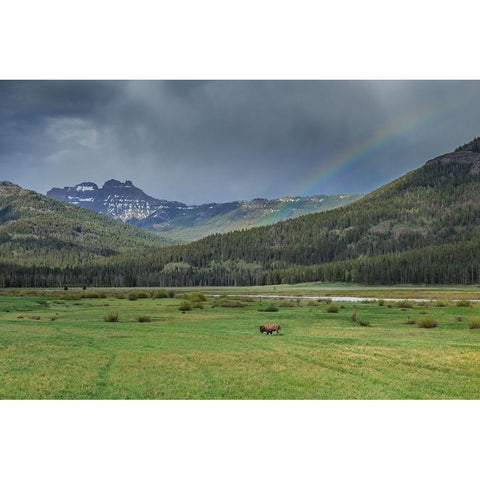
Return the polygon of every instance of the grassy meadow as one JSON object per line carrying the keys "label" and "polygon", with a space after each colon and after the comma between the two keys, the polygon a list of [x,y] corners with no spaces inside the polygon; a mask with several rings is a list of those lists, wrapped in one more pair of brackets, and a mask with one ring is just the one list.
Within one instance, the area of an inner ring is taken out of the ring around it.
{"label": "grassy meadow", "polygon": [[[146,298],[129,299],[129,295],[140,290],[126,289],[46,291],[3,291],[0,300],[0,398],[5,399],[480,399],[480,328],[470,328],[477,322],[480,327],[480,304],[458,305],[454,298],[474,298],[474,286],[471,292],[458,287],[448,300],[417,303],[371,302],[362,303],[295,300],[264,300],[242,297],[201,298],[197,290],[177,290],[174,298],[155,298],[156,289],[144,289]],[[281,324],[281,334],[266,335],[259,332],[259,326],[269,321]],[[425,320],[437,322],[437,328],[420,328],[418,324]],[[395,298],[395,288],[379,290],[385,298]],[[231,288],[227,293],[258,293],[258,290]],[[295,293],[312,293],[316,288],[295,286]],[[106,322],[105,318],[116,313],[119,321]],[[279,311],[263,311],[273,303]],[[343,288],[339,286],[328,291],[338,294]],[[426,297],[417,289],[411,289],[419,297]],[[179,307],[192,308],[183,313]],[[366,295],[364,286],[359,295]]]}

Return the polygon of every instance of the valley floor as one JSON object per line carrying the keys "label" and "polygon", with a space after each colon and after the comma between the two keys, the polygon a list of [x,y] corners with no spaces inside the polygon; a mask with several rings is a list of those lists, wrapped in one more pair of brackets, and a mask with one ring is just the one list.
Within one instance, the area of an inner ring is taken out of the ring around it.
{"label": "valley floor", "polygon": [[[127,298],[133,289],[2,291],[0,297],[0,398],[22,399],[480,399],[480,330],[468,327],[480,318],[480,304],[457,306],[455,298],[479,299],[478,287],[368,287],[345,285],[306,284],[291,286],[215,289],[175,289],[176,298],[152,298],[151,293],[160,289],[142,289],[150,296],[132,301]],[[388,298],[428,298],[442,301],[417,302],[339,302],[337,313],[328,301],[209,297],[201,302],[191,296],[199,293],[255,294],[352,295]],[[261,335],[258,327],[269,320],[281,324],[281,335]],[[181,296],[189,297],[197,307],[183,314],[178,307],[187,300]],[[438,328],[418,328],[422,318],[438,321]],[[119,322],[105,322],[104,317],[118,312]],[[263,312],[273,302],[279,311]],[[150,321],[141,324],[136,318],[146,315]],[[351,321],[355,312],[358,321]]]}

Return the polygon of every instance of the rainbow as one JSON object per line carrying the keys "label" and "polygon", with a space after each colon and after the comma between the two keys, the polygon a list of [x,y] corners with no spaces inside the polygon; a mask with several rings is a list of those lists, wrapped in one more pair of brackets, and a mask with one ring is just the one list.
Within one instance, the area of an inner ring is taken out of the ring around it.
{"label": "rainbow", "polygon": [[315,169],[309,177],[310,179],[301,189],[304,195],[312,195],[325,193],[325,187],[339,184],[347,175],[351,175],[360,169],[364,169],[395,143],[406,137],[413,132],[418,132],[434,126],[447,118],[451,117],[453,113],[463,107],[463,101],[461,105],[442,104],[422,108],[411,114],[397,120],[394,124],[385,126],[376,131],[369,137],[364,139],[361,143],[340,152],[319,165]]}

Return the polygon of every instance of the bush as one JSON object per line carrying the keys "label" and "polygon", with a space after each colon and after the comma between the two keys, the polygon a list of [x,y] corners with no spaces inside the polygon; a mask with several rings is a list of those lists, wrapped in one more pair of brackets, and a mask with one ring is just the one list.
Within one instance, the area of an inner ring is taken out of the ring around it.
{"label": "bush", "polygon": [[278,308],[274,305],[276,304],[270,303],[270,305],[264,309],[260,309],[257,311],[264,312],[277,312],[278,310]]}
{"label": "bush", "polygon": [[414,319],[413,319],[409,316],[407,316],[406,324],[414,324],[416,323]]}
{"label": "bush", "polygon": [[192,308],[191,302],[187,300],[185,300],[181,302],[179,306],[179,310],[183,312],[190,311]]}
{"label": "bush", "polygon": [[397,302],[397,306],[400,308],[404,309],[413,308],[413,304],[407,301],[402,300],[402,301]]}
{"label": "bush", "polygon": [[416,322],[418,327],[421,328],[435,328],[438,326],[438,322],[435,319],[431,318],[423,318],[425,319],[421,319]]}
{"label": "bush", "polygon": [[86,285],[83,285],[82,287],[82,291],[83,289],[84,291],[87,289]]}
{"label": "bush", "polygon": [[117,312],[115,313],[114,313],[107,315],[104,319],[105,322],[119,322],[119,316]]}
{"label": "bush", "polygon": [[137,294],[132,292],[128,294],[128,300],[132,301],[136,301],[138,298]]}
{"label": "bush", "polygon": [[357,322],[357,313],[355,312],[351,315],[350,320],[353,322]]}
{"label": "bush", "polygon": [[463,320],[464,319],[460,316],[457,316],[456,319],[457,322],[462,322]]}
{"label": "bush", "polygon": [[204,307],[203,303],[200,301],[194,301],[196,302],[192,302],[193,309],[194,308],[203,309]]}
{"label": "bush", "polygon": [[195,293],[191,295],[190,295],[189,299],[193,302],[204,302],[207,300],[204,294],[200,293]]}
{"label": "bush", "polygon": [[428,312],[424,310],[422,310],[418,312],[420,313],[418,314],[426,315],[424,314],[428,314]]}
{"label": "bush", "polygon": [[445,302],[440,301],[436,301],[438,302],[435,302],[435,306],[441,308],[445,307],[447,306]]}
{"label": "bush", "polygon": [[63,287],[64,291],[67,291],[68,290],[68,286],[66,285]]}
{"label": "bush", "polygon": [[480,327],[480,320],[476,319],[478,320],[474,320],[468,324],[469,329],[479,329]]}
{"label": "bush", "polygon": [[313,307],[314,306],[319,306],[318,302],[314,300],[310,300],[307,302],[307,306]]}
{"label": "bush", "polygon": [[144,323],[146,323],[151,322],[151,318],[145,315],[141,315],[137,317],[137,322]]}
{"label": "bush", "polygon": [[358,323],[358,325],[362,326],[367,327],[371,326],[369,321],[365,320],[360,320],[356,323]]}
{"label": "bush", "polygon": [[279,305],[281,306],[279,307],[294,307],[297,305],[295,301],[291,299],[284,299],[286,300],[282,300]]}
{"label": "bush", "polygon": [[339,309],[338,305],[332,303],[328,306],[327,311],[329,313],[338,313]]}
{"label": "bush", "polygon": [[231,308],[239,307],[239,308],[247,306],[245,304],[239,301],[237,301],[229,300],[225,298],[226,299],[220,299],[217,304],[217,305],[221,305],[219,306],[227,308],[233,307]]}
{"label": "bush", "polygon": [[99,293],[93,292],[88,292],[90,293],[83,294],[82,297],[83,298],[99,298]]}
{"label": "bush", "polygon": [[470,305],[470,301],[466,300],[461,300],[456,303],[457,308],[458,307],[469,307]]}
{"label": "bush", "polygon": [[173,290],[169,290],[171,291],[168,291],[168,297],[170,298],[174,298],[175,296],[175,292]]}
{"label": "bush", "polygon": [[139,298],[143,298],[141,299],[147,298],[150,296],[145,292],[144,291],[140,291],[136,293],[138,299]]}
{"label": "bush", "polygon": [[385,304],[384,300],[383,299],[379,299],[381,300],[378,300],[378,305],[380,306],[384,306]]}
{"label": "bush", "polygon": [[80,297],[76,295],[71,295],[65,294],[60,297],[61,300],[79,300],[80,298]]}
{"label": "bush", "polygon": [[153,299],[154,298],[158,298],[156,299],[163,298],[168,298],[168,294],[166,290],[159,290],[152,294]]}
{"label": "bush", "polygon": [[326,304],[330,304],[332,303],[332,299],[331,298],[327,298],[326,300],[325,298],[325,302]]}

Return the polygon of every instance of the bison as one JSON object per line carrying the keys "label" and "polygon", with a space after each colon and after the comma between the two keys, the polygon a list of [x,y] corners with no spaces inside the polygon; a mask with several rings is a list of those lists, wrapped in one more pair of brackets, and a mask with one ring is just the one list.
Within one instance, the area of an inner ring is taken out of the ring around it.
{"label": "bison", "polygon": [[275,331],[277,332],[277,335],[281,329],[280,325],[270,322],[262,326],[260,326],[260,332],[262,333],[266,332],[268,334],[266,335],[271,334]]}

